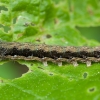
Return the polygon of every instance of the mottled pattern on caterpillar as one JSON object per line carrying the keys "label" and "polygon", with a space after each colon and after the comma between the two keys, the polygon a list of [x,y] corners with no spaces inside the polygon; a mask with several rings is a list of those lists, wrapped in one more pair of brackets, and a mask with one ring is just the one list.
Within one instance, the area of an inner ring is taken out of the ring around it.
{"label": "mottled pattern on caterpillar", "polygon": [[26,60],[33,60],[31,61],[35,60],[43,62],[43,63],[46,67],[48,65],[47,62],[51,62],[56,63],[59,65],[57,66],[62,66],[62,62],[72,63],[74,66],[78,66],[78,62],[86,63],[88,67],[91,66],[91,62],[100,62],[100,47],[78,47],[68,46],[64,47],[60,46],[54,46],[43,44],[38,44],[40,45],[30,43],[26,43],[10,42],[1,42],[0,45],[0,59],[3,60],[8,60],[6,59],[15,60],[19,59]]}

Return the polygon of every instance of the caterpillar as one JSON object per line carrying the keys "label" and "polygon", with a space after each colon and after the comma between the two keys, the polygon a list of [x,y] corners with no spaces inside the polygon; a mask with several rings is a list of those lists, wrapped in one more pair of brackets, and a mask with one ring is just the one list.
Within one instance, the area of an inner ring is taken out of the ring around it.
{"label": "caterpillar", "polygon": [[68,46],[65,47],[61,46],[56,46],[58,45],[55,46],[43,44],[38,44],[40,45],[36,44],[28,43],[10,42],[0,42],[0,59],[3,60],[8,60],[6,59],[15,60],[21,59],[24,60],[30,60],[34,61],[34,60],[38,61],[43,62],[44,66],[48,66],[48,65],[47,61],[48,63],[49,61],[55,63],[59,64],[58,65],[58,66],[62,66],[62,62],[72,63],[75,67],[78,66],[78,62],[85,63],[86,63],[87,67],[91,66],[91,62],[100,62],[100,49],[99,45],[98,47],[88,47],[84,46],[80,47]]}

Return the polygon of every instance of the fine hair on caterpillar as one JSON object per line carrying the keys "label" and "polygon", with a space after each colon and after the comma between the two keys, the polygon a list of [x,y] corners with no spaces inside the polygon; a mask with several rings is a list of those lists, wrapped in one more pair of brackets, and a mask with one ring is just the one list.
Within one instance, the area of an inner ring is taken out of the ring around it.
{"label": "fine hair on caterpillar", "polygon": [[26,43],[10,42],[0,42],[0,59],[3,60],[8,60],[6,59],[15,60],[21,59],[24,60],[32,60],[32,61],[34,60],[43,62],[44,66],[47,66],[48,64],[47,62],[49,61],[55,63],[59,64],[58,65],[58,66],[62,66],[62,62],[72,63],[74,66],[78,66],[78,62],[86,63],[87,67],[91,66],[91,62],[100,62],[100,47],[82,47],[66,46],[67,47],[59,46],[54,46],[43,44],[41,44],[37,45],[39,44]]}

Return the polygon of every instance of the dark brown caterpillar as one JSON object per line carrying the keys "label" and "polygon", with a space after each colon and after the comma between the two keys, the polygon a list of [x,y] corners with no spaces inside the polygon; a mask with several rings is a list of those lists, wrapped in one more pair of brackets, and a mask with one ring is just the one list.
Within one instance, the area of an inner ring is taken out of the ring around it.
{"label": "dark brown caterpillar", "polygon": [[50,62],[58,63],[58,66],[62,66],[62,62],[72,63],[74,66],[78,66],[78,65],[77,61],[78,62],[86,63],[88,65],[86,66],[91,66],[91,62],[100,62],[100,47],[69,47],[71,46],[66,47],[56,46],[52,46],[44,44],[36,45],[37,44],[26,43],[10,42],[1,42],[0,45],[0,56],[1,60],[11,59],[12,60],[22,59],[25,60],[35,60],[43,62],[44,65],[47,66],[47,61],[52,61]]}

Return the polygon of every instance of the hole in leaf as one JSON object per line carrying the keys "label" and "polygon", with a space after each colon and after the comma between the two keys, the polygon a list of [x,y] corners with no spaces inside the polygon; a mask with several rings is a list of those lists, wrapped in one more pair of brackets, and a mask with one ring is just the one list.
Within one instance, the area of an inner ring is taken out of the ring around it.
{"label": "hole in leaf", "polygon": [[71,81],[74,79],[72,78],[68,79]]}
{"label": "hole in leaf", "polygon": [[80,32],[80,33],[88,39],[94,39],[100,42],[100,36],[99,38],[100,32],[100,26],[96,26],[98,27],[76,27]]}
{"label": "hole in leaf", "polygon": [[89,75],[85,72],[84,71],[83,77],[86,78],[87,78],[87,75]]}
{"label": "hole in leaf", "polygon": [[89,92],[93,92],[97,89],[94,87],[90,88],[88,90]]}
{"label": "hole in leaf", "polygon": [[12,79],[17,78],[23,76],[21,75],[25,73],[28,72],[29,69],[28,68],[26,65],[22,65],[17,62],[13,61],[14,62],[8,62],[2,65],[0,65],[0,77],[7,79]]}
{"label": "hole in leaf", "polygon": [[29,65],[33,66],[33,63],[32,63]]}
{"label": "hole in leaf", "polygon": [[52,37],[49,33],[48,35],[47,33],[46,38],[51,38]]}
{"label": "hole in leaf", "polygon": [[0,28],[3,28],[4,30],[4,32],[8,33],[9,29],[10,30],[12,29],[8,26],[4,26],[1,24],[0,23]]}
{"label": "hole in leaf", "polygon": [[1,25],[0,23],[0,28],[3,27],[2,23]]}
{"label": "hole in leaf", "polygon": [[15,24],[17,20],[17,17],[13,19],[13,24]]}
{"label": "hole in leaf", "polygon": [[7,34],[10,29],[11,31],[11,28],[7,26],[4,26],[4,30]]}
{"label": "hole in leaf", "polygon": [[53,76],[53,73],[48,74],[51,76]]}
{"label": "hole in leaf", "polygon": [[1,10],[8,11],[8,9],[4,6],[0,6],[0,12]]}
{"label": "hole in leaf", "polygon": [[38,66],[38,68],[44,70],[42,67]]}
{"label": "hole in leaf", "polygon": [[40,39],[36,39],[37,42],[41,42],[41,40]]}

